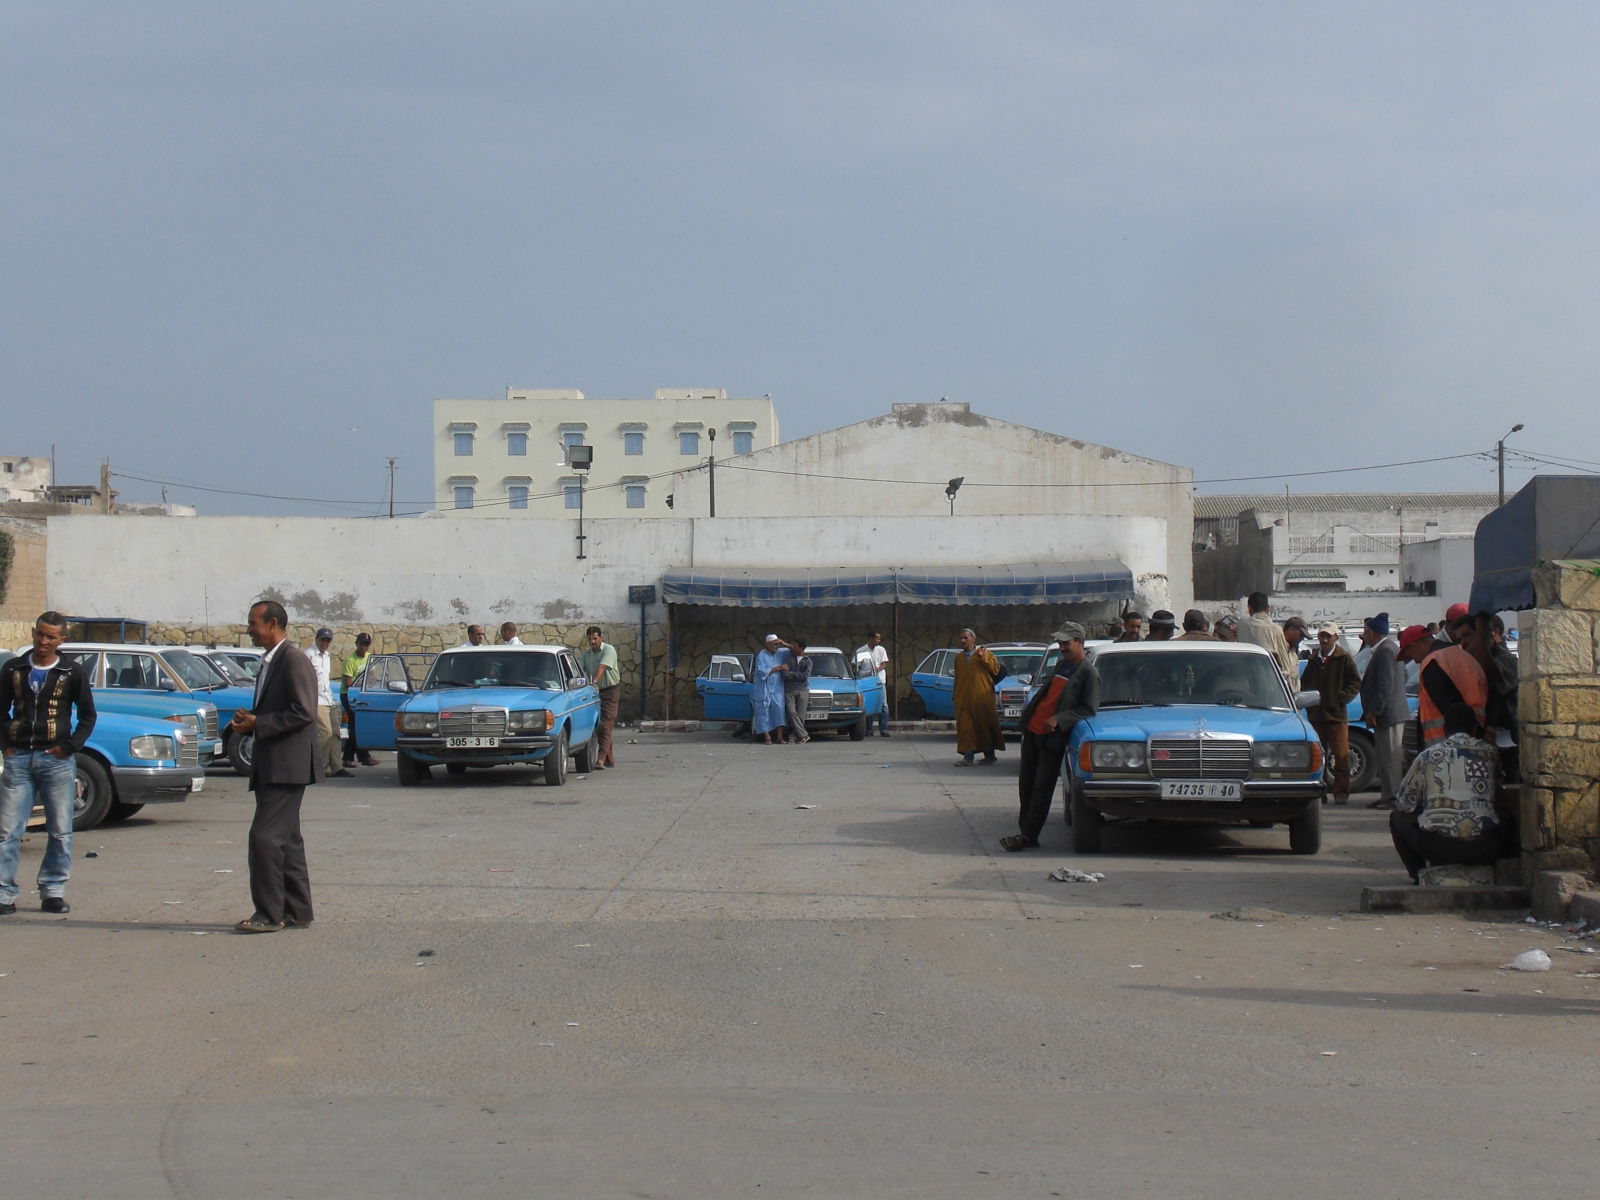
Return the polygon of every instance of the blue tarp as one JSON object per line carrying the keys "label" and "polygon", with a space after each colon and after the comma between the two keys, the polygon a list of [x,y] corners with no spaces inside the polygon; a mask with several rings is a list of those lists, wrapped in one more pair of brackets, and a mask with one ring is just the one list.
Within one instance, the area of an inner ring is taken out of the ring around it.
{"label": "blue tarp", "polygon": [[887,568],[678,568],[662,576],[662,596],[664,603],[718,606],[792,608],[882,604],[951,605],[1029,605],[1116,602],[1134,597],[1132,572],[1115,559],[1082,562]]}
{"label": "blue tarp", "polygon": [[1600,476],[1538,476],[1478,523],[1475,538],[1475,573],[1469,604],[1473,611],[1495,612],[1530,609],[1536,605],[1532,576],[1534,567],[1549,560],[1600,558]]}

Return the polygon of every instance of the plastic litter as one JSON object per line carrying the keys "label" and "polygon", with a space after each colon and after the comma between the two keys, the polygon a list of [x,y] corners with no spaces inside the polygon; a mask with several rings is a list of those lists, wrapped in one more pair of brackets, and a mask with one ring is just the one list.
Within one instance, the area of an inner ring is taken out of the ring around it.
{"label": "plastic litter", "polygon": [[1547,971],[1551,969],[1552,962],[1548,954],[1543,949],[1532,949],[1518,955],[1508,963],[1502,964],[1501,969],[1506,969],[1527,972]]}
{"label": "plastic litter", "polygon": [[1087,871],[1066,867],[1060,867],[1052,871],[1048,877],[1052,880],[1063,882],[1084,883],[1097,883],[1102,881],[1105,877],[1104,873]]}
{"label": "plastic litter", "polygon": [[795,806],[797,810],[812,810],[818,807],[816,804],[799,804]]}

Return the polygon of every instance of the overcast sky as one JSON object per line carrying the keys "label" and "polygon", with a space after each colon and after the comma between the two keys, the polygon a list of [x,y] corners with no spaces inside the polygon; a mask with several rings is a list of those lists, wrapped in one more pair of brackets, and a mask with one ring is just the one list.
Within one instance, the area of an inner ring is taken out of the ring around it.
{"label": "overcast sky", "polygon": [[[945,396],[1004,419],[1192,467],[1201,482],[1487,452],[1515,421],[1514,448],[1600,470],[1594,391],[1600,360],[1600,5],[1581,3],[880,2],[407,3],[392,1],[0,3],[0,271],[4,274],[0,454],[56,454],[62,482],[92,482],[103,457],[119,475],[345,503],[309,504],[167,486],[203,512],[375,513],[396,455],[402,506],[431,497],[431,399],[574,386],[592,397],[649,396],[656,387],[709,386],[773,398],[787,439]],[[1201,485],[1209,491],[1492,489],[1494,463],[1481,457],[1337,475]],[[1508,485],[1560,468],[1511,456]],[[125,498],[160,499],[160,486],[119,477]]]}

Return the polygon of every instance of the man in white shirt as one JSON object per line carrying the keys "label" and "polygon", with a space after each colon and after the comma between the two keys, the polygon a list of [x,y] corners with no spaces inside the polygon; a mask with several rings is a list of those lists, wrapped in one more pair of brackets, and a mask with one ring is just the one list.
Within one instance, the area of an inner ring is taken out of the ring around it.
{"label": "man in white shirt", "polygon": [[319,755],[323,765],[323,775],[329,777],[352,777],[354,773],[342,766],[339,733],[339,713],[332,691],[334,667],[330,651],[333,635],[331,629],[321,628],[317,632],[314,646],[304,652],[314,669],[316,678],[318,720],[321,727],[321,740]]}
{"label": "man in white shirt", "polygon": [[500,644],[518,646],[524,645],[518,634],[518,628],[515,623],[508,621],[502,624],[499,631]]}
{"label": "man in white shirt", "polygon": [[1238,627],[1238,640],[1258,645],[1269,651],[1288,682],[1292,691],[1298,691],[1298,658],[1289,649],[1282,629],[1271,620],[1269,599],[1266,593],[1258,591],[1250,594],[1247,599],[1248,616]]}
{"label": "man in white shirt", "polygon": [[878,717],[880,737],[889,737],[889,719],[890,697],[887,674],[888,651],[883,647],[881,633],[874,631],[869,633],[866,643],[856,649],[855,660],[864,667],[869,666],[875,670],[880,684],[884,689],[882,706],[879,711]]}
{"label": "man in white shirt", "polygon": [[463,649],[486,645],[486,638],[482,625],[472,624],[467,626],[467,641],[453,649]]}

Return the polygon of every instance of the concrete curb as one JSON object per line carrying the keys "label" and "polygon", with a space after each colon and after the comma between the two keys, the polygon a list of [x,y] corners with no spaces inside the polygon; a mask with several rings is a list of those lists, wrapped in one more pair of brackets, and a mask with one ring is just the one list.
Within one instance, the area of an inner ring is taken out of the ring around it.
{"label": "concrete curb", "polygon": [[1526,909],[1529,905],[1529,891],[1525,888],[1509,886],[1469,886],[1431,887],[1405,885],[1364,888],[1362,892],[1361,912],[1391,912],[1430,913],[1495,909]]}

